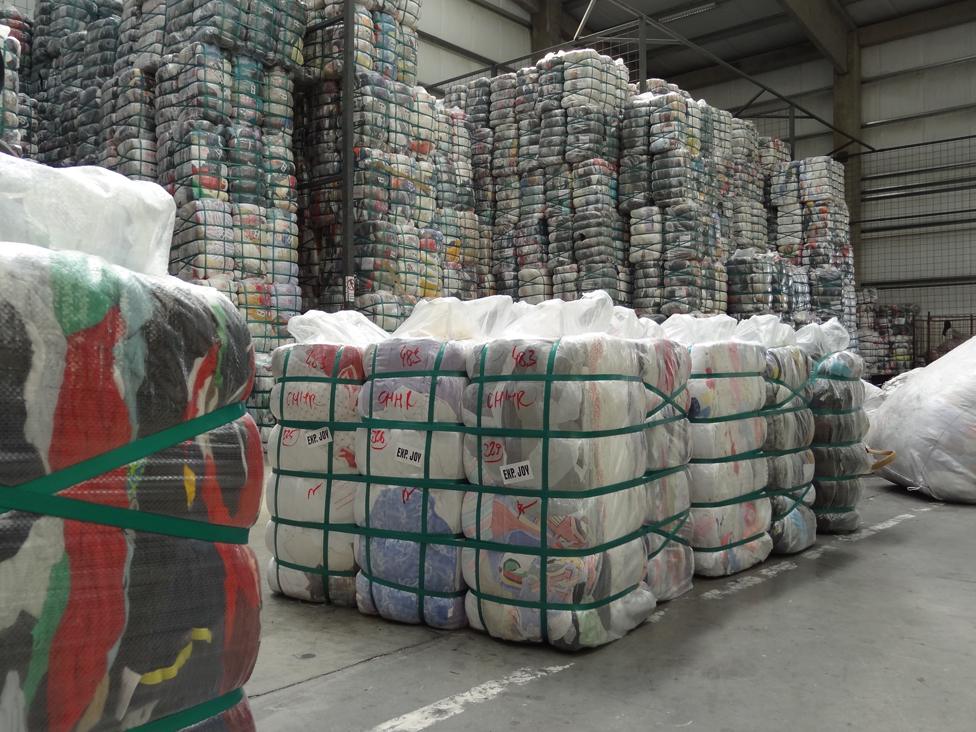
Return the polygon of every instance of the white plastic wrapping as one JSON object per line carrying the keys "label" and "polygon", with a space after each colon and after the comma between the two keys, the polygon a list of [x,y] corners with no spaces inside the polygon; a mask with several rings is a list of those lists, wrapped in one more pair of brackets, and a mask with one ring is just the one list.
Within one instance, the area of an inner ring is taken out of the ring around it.
{"label": "white plastic wrapping", "polygon": [[871,426],[866,441],[873,448],[896,451],[895,461],[880,471],[882,476],[909,489],[918,489],[936,499],[969,503],[976,503],[976,371],[972,368],[976,354],[976,339],[971,339],[925,367],[908,372],[885,385],[883,400],[871,415]]}
{"label": "white plastic wrapping", "polygon": [[130,180],[118,174],[98,167],[57,169],[0,154],[0,239],[25,243],[56,250],[73,249],[102,257],[108,261],[144,274],[162,276],[168,273],[171,241],[174,227],[176,209],[172,198],[157,184]]}
{"label": "white plastic wrapping", "polygon": [[[485,488],[466,495],[463,522],[468,544],[462,552],[463,573],[470,589],[465,602],[470,625],[501,638],[519,641],[543,641],[567,649],[601,645],[622,636],[645,619],[654,608],[655,599],[645,583],[647,550],[642,527],[647,513],[648,488],[642,479],[647,463],[643,424],[647,409],[641,370],[641,343],[595,333],[556,338],[498,338],[470,353],[467,370],[472,382],[465,391],[463,417],[466,426],[476,431],[464,437],[465,469],[469,482]],[[592,310],[591,303],[553,303],[559,310]],[[516,493],[494,493],[489,486]],[[540,527],[547,526],[544,546]]]}
{"label": "white plastic wrapping", "polygon": [[690,467],[692,546],[695,551],[695,571],[706,576],[719,576],[737,573],[765,560],[773,546],[768,532],[771,513],[770,502],[764,492],[767,480],[767,465],[760,451],[767,437],[766,421],[760,412],[766,401],[765,372],[765,349],[759,344],[733,340],[738,323],[727,315],[696,319],[681,314],[664,321],[665,332],[679,342],[691,347],[692,371],[689,383],[692,456]]}

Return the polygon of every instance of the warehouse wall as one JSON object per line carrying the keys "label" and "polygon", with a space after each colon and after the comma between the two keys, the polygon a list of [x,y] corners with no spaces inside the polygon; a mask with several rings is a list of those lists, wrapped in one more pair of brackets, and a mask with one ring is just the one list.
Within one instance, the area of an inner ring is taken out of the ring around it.
{"label": "warehouse wall", "polygon": [[[968,23],[862,49],[862,140],[876,147],[883,148],[976,134],[976,52],[971,41],[976,35],[976,23]],[[878,198],[876,189],[935,179],[933,175],[949,179],[973,176],[968,170],[919,176],[870,179],[871,174],[947,165],[967,160],[976,163],[976,142],[969,141],[935,146],[925,146],[879,155],[866,155],[862,158],[865,170],[863,218],[866,232],[861,239],[859,281],[874,284],[903,280],[934,279],[976,275],[976,225],[970,224],[870,233],[870,228],[902,224],[911,219],[894,219],[960,209],[976,209],[976,189],[946,192],[936,195]],[[832,119],[832,69],[826,61],[818,60],[758,75],[760,79],[827,119]],[[914,302],[925,312],[948,314],[976,312],[976,284],[948,284],[935,287],[882,288],[880,298],[883,303]],[[691,91],[715,105],[733,109],[747,102],[757,91],[748,81],[736,81]],[[797,157],[826,154],[833,150],[832,135],[816,122],[797,119]],[[763,133],[787,136],[787,120],[756,121]],[[759,112],[783,105],[762,100],[751,108]]]}
{"label": "warehouse wall", "polygon": [[[473,54],[496,62],[505,61],[529,54],[531,50],[530,31],[527,27],[468,0],[424,0],[419,26],[419,30],[467,50]],[[421,84],[429,85],[483,68],[488,64],[421,39],[418,56],[418,78]],[[530,16],[509,0],[486,0],[492,4],[528,22]]]}

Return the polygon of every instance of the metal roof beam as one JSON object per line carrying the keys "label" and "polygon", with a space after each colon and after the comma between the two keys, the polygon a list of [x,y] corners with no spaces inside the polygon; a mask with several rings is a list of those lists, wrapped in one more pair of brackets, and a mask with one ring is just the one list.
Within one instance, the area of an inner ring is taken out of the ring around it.
{"label": "metal roof beam", "polygon": [[[748,75],[752,75],[802,63],[820,58],[821,54],[811,43],[806,42],[737,59],[729,63],[739,71]],[[672,81],[685,89],[693,90],[741,78],[741,74],[722,65],[714,65],[677,75]]]}
{"label": "metal roof beam", "polygon": [[848,67],[847,48],[847,35],[851,28],[847,20],[836,8],[830,0],[780,0],[780,2],[799,24],[810,40],[832,64],[836,71],[843,74],[847,72]]}
{"label": "metal roof beam", "polygon": [[969,22],[976,21],[976,3],[971,0],[960,0],[937,7],[907,14],[897,18],[868,25],[858,29],[858,38],[861,46],[872,46]]}

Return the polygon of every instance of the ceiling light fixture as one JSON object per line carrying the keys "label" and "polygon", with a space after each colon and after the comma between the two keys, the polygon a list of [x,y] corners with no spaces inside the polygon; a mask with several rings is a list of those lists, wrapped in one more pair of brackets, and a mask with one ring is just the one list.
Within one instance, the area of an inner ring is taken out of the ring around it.
{"label": "ceiling light fixture", "polygon": [[709,2],[698,6],[666,15],[657,19],[659,22],[668,23],[694,16],[713,10],[718,7],[718,2]]}

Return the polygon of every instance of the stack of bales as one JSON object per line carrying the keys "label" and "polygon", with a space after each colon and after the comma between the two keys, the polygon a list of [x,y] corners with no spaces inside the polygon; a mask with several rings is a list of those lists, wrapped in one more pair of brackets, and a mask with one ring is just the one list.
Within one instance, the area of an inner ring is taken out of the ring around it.
{"label": "stack of bales", "polygon": [[0,89],[0,140],[10,147],[19,154],[21,150],[21,128],[19,113],[20,54],[21,50],[20,42],[10,32],[8,26],[0,26],[0,59],[3,63],[3,74]]}
{"label": "stack of bales", "polygon": [[[243,313],[256,348],[258,377],[249,404],[266,438],[273,422],[267,405],[271,388],[270,351],[291,340],[285,326],[301,308],[297,261],[298,237],[296,176],[292,148],[294,110],[292,73],[301,65],[305,7],[297,0],[277,0],[271,3],[220,4],[189,0],[167,4],[161,32],[158,5],[145,2],[126,8],[126,34],[113,78],[105,87],[114,99],[104,133],[103,160],[129,176],[146,179],[153,175],[176,199],[177,211],[170,270],[176,277],[218,289],[230,297]],[[137,30],[145,28],[147,35],[140,41]]]}
{"label": "stack of bales", "polygon": [[[316,2],[309,10],[309,29],[306,39],[305,72],[313,81],[305,93],[301,122],[305,159],[302,214],[302,276],[307,304],[334,312],[345,304],[345,275],[354,277],[355,306],[383,328],[394,330],[420,298],[440,296],[447,282],[450,292],[468,297],[477,296],[477,280],[467,268],[474,268],[479,240],[471,188],[471,149],[463,113],[443,107],[416,84],[417,23],[420,7],[416,0],[355,3],[353,28],[347,35],[343,23],[344,1]],[[343,222],[342,176],[345,164],[354,167],[354,220]],[[345,36],[354,42],[355,89],[342,90]],[[355,272],[345,273],[342,246],[345,227],[352,227]],[[353,130],[342,130],[342,104],[345,90],[354,107]],[[343,140],[346,134],[353,135],[354,160],[343,161]]]}

